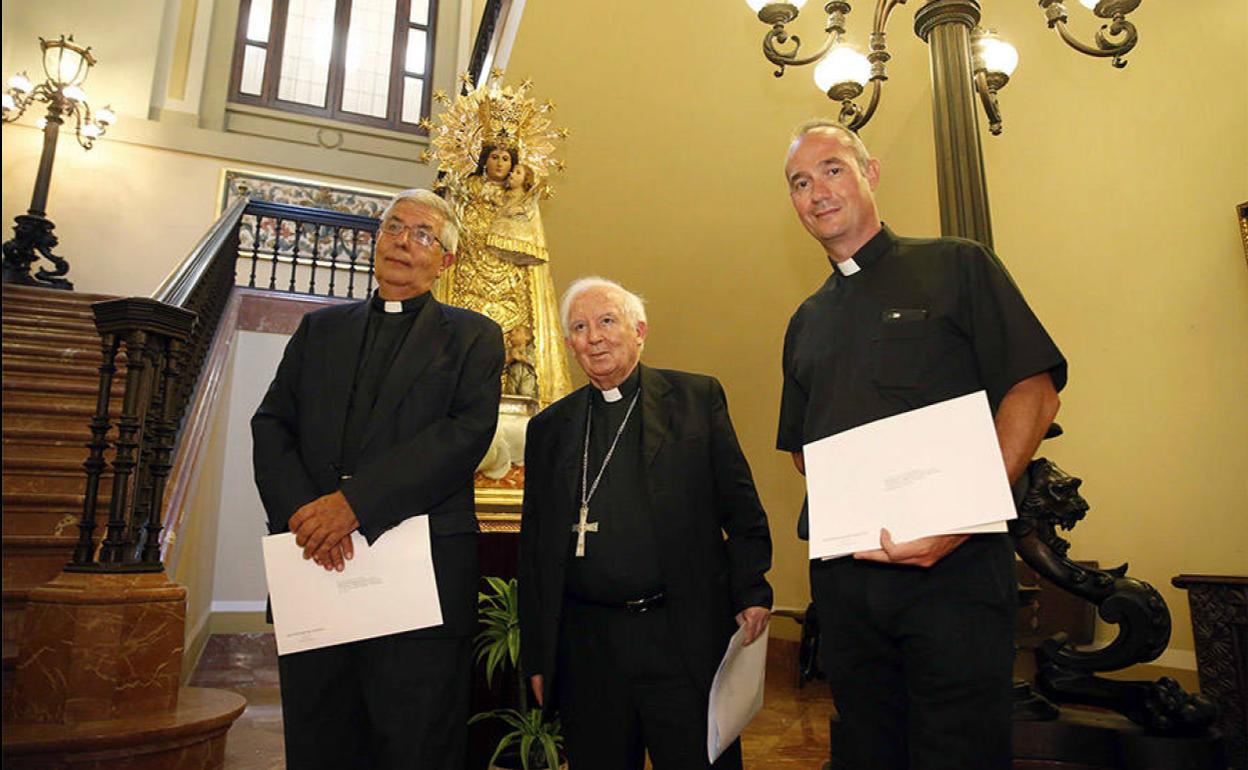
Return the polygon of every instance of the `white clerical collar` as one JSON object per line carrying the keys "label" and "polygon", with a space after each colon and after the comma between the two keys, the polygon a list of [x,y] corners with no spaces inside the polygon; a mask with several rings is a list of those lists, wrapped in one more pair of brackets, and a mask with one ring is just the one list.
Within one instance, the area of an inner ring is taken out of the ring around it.
{"label": "white clerical collar", "polygon": [[604,400],[609,403],[613,403],[621,400],[623,396],[618,387],[615,387],[610,389],[601,391],[602,396]]}
{"label": "white clerical collar", "polygon": [[390,301],[386,300],[383,305],[383,311],[386,313],[401,313],[404,309],[404,303],[401,301]]}
{"label": "white clerical collar", "polygon": [[861,268],[852,257],[835,263],[837,268],[843,275],[848,276],[852,275],[860,271]]}

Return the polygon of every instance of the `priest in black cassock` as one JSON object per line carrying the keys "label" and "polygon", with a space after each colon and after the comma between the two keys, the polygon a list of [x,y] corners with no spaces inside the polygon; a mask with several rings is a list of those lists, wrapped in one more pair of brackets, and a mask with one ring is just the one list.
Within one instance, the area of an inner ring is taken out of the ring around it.
{"label": "priest in black cassock", "polygon": [[[1059,408],[1058,392],[1066,382],[1067,362],[996,255],[983,245],[962,238],[900,238],[882,223],[874,192],[881,179],[881,168],[855,133],[833,121],[823,120],[800,126],[786,156],[785,169],[792,204],[803,225],[824,249],[830,268],[826,281],[793,314],[784,340],[782,397],[777,444],[805,475],[804,445],[878,420],[983,390],[990,405],[1007,477],[1018,481]],[[833,745],[838,763],[859,770],[1008,770],[1011,766],[1011,678],[1017,597],[1012,541],[1007,533],[943,534],[897,543],[882,529],[879,548],[809,564],[812,595],[823,636],[824,662],[841,724]],[[799,518],[799,537],[808,537],[808,510]]]}
{"label": "priest in black cassock", "polygon": [[473,474],[494,436],[500,398],[503,349],[500,327],[482,315],[438,303],[429,295],[434,282],[454,258],[458,232],[453,212],[442,199],[425,189],[399,193],[383,214],[373,262],[379,290],[367,301],[329,307],[306,315],[288,344],[272,384],[252,420],[255,475],[272,533],[292,531],[307,558],[328,569],[351,572],[351,533],[358,530],[371,545],[388,529],[413,516],[428,516],[443,625],[283,656],[278,661],[288,768],[441,768],[462,770],[466,745],[478,574]]}
{"label": "priest in black cassock", "polygon": [[[593,277],[574,282],[561,301],[561,317],[567,341],[590,382],[530,420],[526,444],[526,483],[521,532],[519,594],[523,665],[540,703],[561,713],[570,767],[597,770],[641,770],[647,750],[655,770],[707,769],[707,713],[710,684],[730,638],[739,625],[751,643],[766,629],[773,595],[764,575],[771,565],[771,542],[766,518],[728,414],[724,390],[713,377],[647,367],[638,363],[647,328],[642,300],[613,282]],[[738,741],[714,765],[717,769],[742,766]]]}

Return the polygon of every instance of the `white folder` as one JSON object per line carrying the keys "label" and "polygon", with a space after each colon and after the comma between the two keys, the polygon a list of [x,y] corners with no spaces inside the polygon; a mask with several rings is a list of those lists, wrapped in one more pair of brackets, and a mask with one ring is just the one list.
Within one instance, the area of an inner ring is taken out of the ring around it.
{"label": "white folder", "polygon": [[441,625],[442,617],[432,559],[428,517],[416,515],[387,531],[370,547],[358,532],[352,534],[354,553],[342,572],[328,571],[304,557],[291,532],[262,538],[266,577],[271,600],[278,654],[283,655],[417,629]]}
{"label": "white folder", "polygon": [[856,552],[880,548],[880,529],[887,528],[895,543],[932,535],[1007,530],[1004,522],[1017,517],[986,393],[980,391],[883,419],[807,444],[804,448],[810,529],[810,559],[839,557]]}
{"label": "white folder", "polygon": [[738,738],[746,726],[761,709],[763,702],[768,629],[767,627],[751,645],[743,646],[745,627],[740,627],[730,639],[727,650],[712,682],[708,712],[708,759],[712,763]]}

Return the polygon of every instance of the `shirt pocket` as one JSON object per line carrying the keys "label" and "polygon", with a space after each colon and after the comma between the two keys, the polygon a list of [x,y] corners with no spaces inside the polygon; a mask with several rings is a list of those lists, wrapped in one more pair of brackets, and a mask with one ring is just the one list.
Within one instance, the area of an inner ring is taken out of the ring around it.
{"label": "shirt pocket", "polygon": [[932,326],[925,311],[909,309],[886,310],[879,323],[876,336],[873,341],[873,379],[878,386],[889,388],[915,388],[921,386],[932,341]]}

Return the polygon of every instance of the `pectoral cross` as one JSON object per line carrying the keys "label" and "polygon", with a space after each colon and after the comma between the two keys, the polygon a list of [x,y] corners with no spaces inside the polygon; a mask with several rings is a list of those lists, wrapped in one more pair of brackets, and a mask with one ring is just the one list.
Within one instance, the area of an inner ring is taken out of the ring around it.
{"label": "pectoral cross", "polygon": [[585,553],[586,532],[598,532],[598,522],[590,523],[586,520],[589,514],[589,509],[587,504],[583,504],[580,508],[579,515],[579,523],[572,525],[572,531],[577,533],[577,542],[575,552],[575,557],[584,557]]}

